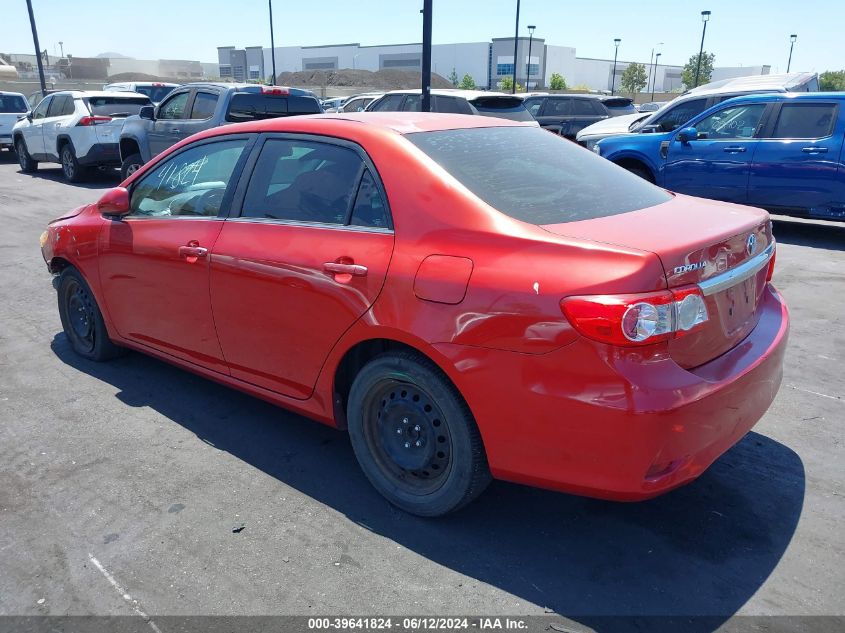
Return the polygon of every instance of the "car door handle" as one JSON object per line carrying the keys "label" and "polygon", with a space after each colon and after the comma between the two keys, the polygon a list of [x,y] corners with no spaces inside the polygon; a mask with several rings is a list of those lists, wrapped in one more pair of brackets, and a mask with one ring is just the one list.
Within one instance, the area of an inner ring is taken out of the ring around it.
{"label": "car door handle", "polygon": [[336,274],[347,274],[355,276],[366,276],[368,272],[368,268],[362,265],[333,262],[326,262],[324,265],[324,270]]}
{"label": "car door handle", "polygon": [[826,153],[829,149],[826,147],[820,146],[818,147],[806,147],[802,148],[802,153]]}
{"label": "car door handle", "polygon": [[191,258],[205,257],[208,251],[206,248],[192,245],[186,246],[180,246],[178,250],[180,257]]}
{"label": "car door handle", "polygon": [[746,152],[746,147],[738,146],[733,146],[729,147],[726,147],[722,150],[727,153],[742,153]]}
{"label": "car door handle", "polygon": [[172,128],[170,131],[171,134],[177,134],[181,133],[181,130],[177,128]]}

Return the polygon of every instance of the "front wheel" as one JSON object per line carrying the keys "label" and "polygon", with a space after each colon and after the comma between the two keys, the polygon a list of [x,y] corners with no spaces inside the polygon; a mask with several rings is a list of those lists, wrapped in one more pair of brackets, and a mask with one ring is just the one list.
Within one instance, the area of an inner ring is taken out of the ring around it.
{"label": "front wheel", "polygon": [[139,168],[143,166],[144,162],[140,154],[136,153],[129,156],[122,162],[121,169],[121,176],[122,180],[126,180],[130,176],[136,172]]}
{"label": "front wheel", "polygon": [[87,359],[95,361],[108,360],[122,354],[125,349],[113,344],[109,338],[103,318],[92,292],[80,273],[75,268],[69,267],[60,274],[58,288],[58,305],[62,326],[74,352]]}
{"label": "front wheel", "polygon": [[37,161],[33,160],[28,152],[25,141],[21,138],[18,138],[15,144],[15,149],[21,171],[25,173],[30,173],[36,171],[38,166]]}
{"label": "front wheel", "polygon": [[372,485],[393,504],[409,513],[428,517],[444,515],[468,504],[484,490],[491,479],[481,436],[469,408],[456,389],[429,360],[412,352],[391,352],[376,357],[361,370],[351,386],[348,407],[348,426],[353,449],[360,465]]}

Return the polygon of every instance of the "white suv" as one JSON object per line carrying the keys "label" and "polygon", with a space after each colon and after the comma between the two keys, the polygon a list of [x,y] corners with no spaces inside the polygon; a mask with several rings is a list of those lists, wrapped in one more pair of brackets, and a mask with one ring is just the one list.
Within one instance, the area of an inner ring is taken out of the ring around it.
{"label": "white suv", "polygon": [[33,172],[41,161],[60,163],[65,177],[69,182],[79,182],[89,167],[120,166],[119,139],[125,118],[139,113],[142,106],[152,105],[148,97],[135,93],[76,91],[61,91],[47,95],[30,114],[15,125],[12,133],[20,167],[23,172]]}

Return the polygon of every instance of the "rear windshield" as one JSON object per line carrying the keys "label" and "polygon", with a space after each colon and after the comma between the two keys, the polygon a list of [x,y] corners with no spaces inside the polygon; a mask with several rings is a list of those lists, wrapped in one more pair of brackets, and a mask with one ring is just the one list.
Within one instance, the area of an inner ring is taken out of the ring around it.
{"label": "rear windshield", "polygon": [[227,122],[241,122],[273,118],[301,114],[313,114],[322,112],[321,107],[317,99],[313,97],[301,96],[276,95],[246,92],[233,94],[226,117]]}
{"label": "rear windshield", "polygon": [[96,97],[85,97],[84,101],[93,115],[118,117],[123,116],[137,115],[143,106],[151,105],[150,99],[143,97],[105,96],[100,96]]}
{"label": "rear windshield", "polygon": [[470,102],[481,115],[491,116],[509,119],[519,121],[530,121],[534,120],[521,99],[517,97],[480,97]]}
{"label": "rear windshield", "polygon": [[563,223],[615,215],[661,204],[671,199],[670,194],[587,150],[557,135],[536,127],[493,127],[416,133],[405,135],[408,139],[437,162],[468,189],[486,203],[512,218],[539,225]]}
{"label": "rear windshield", "polygon": [[29,107],[27,102],[21,95],[0,95],[0,113],[24,113],[28,111]]}
{"label": "rear windshield", "polygon": [[636,109],[630,99],[624,98],[619,98],[615,99],[607,99],[602,102],[612,114],[618,115],[635,113]]}
{"label": "rear windshield", "polygon": [[153,103],[160,103],[170,92],[174,90],[175,86],[136,86],[134,91],[138,93],[146,95]]}

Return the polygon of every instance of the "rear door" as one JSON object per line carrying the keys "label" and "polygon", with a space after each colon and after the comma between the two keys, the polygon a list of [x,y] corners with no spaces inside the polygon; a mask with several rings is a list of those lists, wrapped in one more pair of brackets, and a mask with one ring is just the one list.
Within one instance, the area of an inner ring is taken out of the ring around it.
{"label": "rear door", "polygon": [[713,199],[741,203],[746,201],[751,160],[758,140],[756,136],[760,130],[768,105],[763,103],[752,103],[725,107],[689,125],[698,131],[698,138],[685,141],[679,140],[677,132],[667,143],[665,164],[662,171],[664,187],[677,192]]}
{"label": "rear door", "polygon": [[211,297],[218,336],[232,375],[250,383],[299,399],[309,398],[326,357],[343,333],[370,308],[382,288],[393,249],[393,232],[386,200],[374,166],[358,145],[319,136],[269,135],[261,146],[250,177],[245,173],[238,191],[242,200],[240,216],[227,219],[212,252],[211,263]]}
{"label": "rear door", "polygon": [[68,131],[66,124],[73,118],[74,110],[74,100],[72,96],[68,94],[58,94],[53,96],[49,109],[46,116],[41,125],[44,148],[44,152],[58,160],[58,137],[60,133]]}
{"label": "rear door", "polygon": [[773,114],[771,123],[767,125],[754,153],[750,174],[748,203],[773,210],[800,211],[819,217],[841,218],[845,216],[845,175],[839,169],[845,133],[845,115],[841,101],[813,101],[780,102]]}
{"label": "rear door", "polygon": [[151,157],[155,157],[185,137],[182,133],[182,129],[188,120],[190,109],[191,89],[184,89],[170,94],[166,100],[161,103],[157,111],[156,119],[150,127],[148,135]]}

